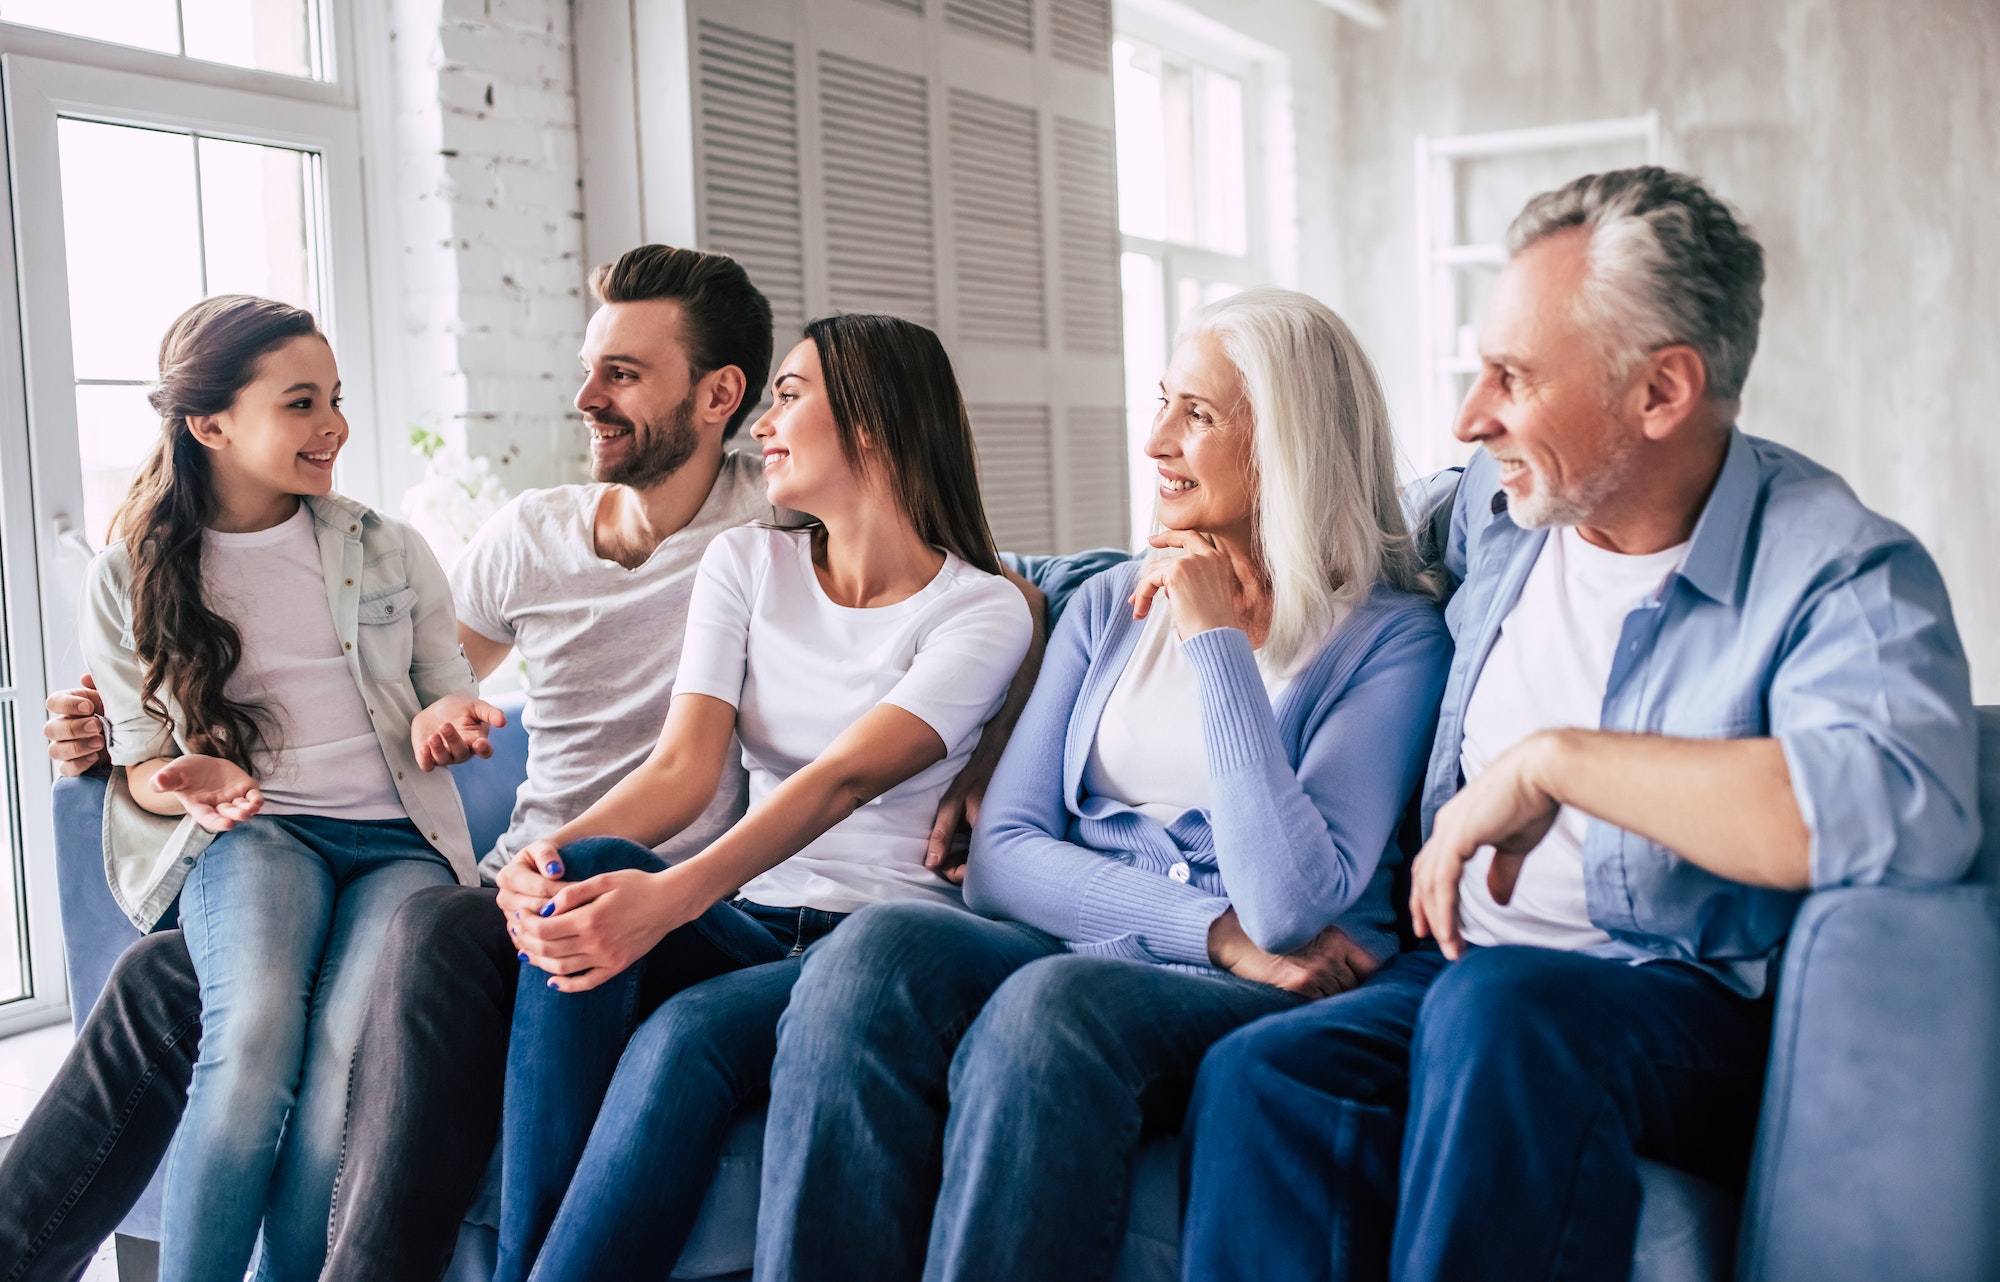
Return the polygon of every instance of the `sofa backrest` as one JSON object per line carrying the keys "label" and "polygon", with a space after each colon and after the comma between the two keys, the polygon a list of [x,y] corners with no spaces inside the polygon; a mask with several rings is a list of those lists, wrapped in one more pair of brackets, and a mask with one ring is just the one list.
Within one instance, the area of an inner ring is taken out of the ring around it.
{"label": "sofa backrest", "polygon": [[1979,733],[1979,759],[1978,768],[1979,806],[1983,829],[1980,849],[1973,871],[1967,880],[1988,885],[2000,884],[2000,704],[1976,708]]}

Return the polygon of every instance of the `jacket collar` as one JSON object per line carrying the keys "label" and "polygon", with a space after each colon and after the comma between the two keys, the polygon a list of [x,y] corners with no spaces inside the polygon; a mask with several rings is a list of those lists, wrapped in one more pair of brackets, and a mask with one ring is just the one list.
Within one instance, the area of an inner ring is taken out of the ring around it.
{"label": "jacket collar", "polygon": [[319,522],[342,529],[354,525],[381,524],[383,519],[375,510],[349,497],[333,492],[324,495],[306,496],[306,503]]}

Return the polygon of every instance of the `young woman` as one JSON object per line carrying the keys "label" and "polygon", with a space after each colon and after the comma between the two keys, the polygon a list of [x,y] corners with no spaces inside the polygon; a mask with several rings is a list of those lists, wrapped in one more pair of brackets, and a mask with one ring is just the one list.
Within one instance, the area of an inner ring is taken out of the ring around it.
{"label": "young woman", "polygon": [[[979,497],[971,433],[947,356],[930,330],[888,317],[850,315],[812,322],[773,380],[773,406],[755,426],[772,505],[813,516],[807,529],[747,526],[719,535],[704,556],[689,613],[675,696],[652,757],[575,821],[522,851],[519,859],[569,884],[512,923],[528,971],[517,994],[506,1081],[499,1271],[502,1281],[666,1277],[685,1243],[737,1105],[764,1090],[779,1019],[804,950],[858,907],[888,901],[928,902],[958,913],[959,891],[924,863],[938,803],[1001,703],[1030,645],[1034,626],[1021,592],[1002,577]],[[702,852],[668,869],[648,850],[694,818],[714,791],[723,760],[738,742],[751,784],[747,815]]]}
{"label": "young woman", "polygon": [[757,1261],[759,1279],[1107,1278],[1118,1260],[1133,1162],[1144,1130],[1174,1127],[1204,1049],[1237,1025],[1352,986],[1395,946],[1389,888],[1398,820],[1424,761],[1451,647],[1399,509],[1387,415],[1373,371],[1349,330],[1324,306],[1300,294],[1258,289],[1198,312],[1175,348],[1148,448],[1160,475],[1154,555],[1092,579],[1065,608],[1031,698],[984,799],[965,883],[969,915],[914,902],[870,907],[806,960],[772,1072]]}
{"label": "young woman", "polygon": [[167,1157],[160,1278],[241,1282],[263,1225],[260,1279],[314,1279],[320,1270],[353,1051],[375,951],[396,905],[421,886],[477,880],[465,821],[450,777],[432,766],[489,751],[484,733],[502,714],[476,699],[443,572],[415,532],[331,491],[332,469],[348,434],[333,353],[308,312],[266,299],[222,295],[192,307],[166,333],[152,405],[162,416],[162,435],[114,520],[115,540],[92,566],[83,628],[86,653],[113,727],[106,858],[116,899],[141,930],[158,925],[175,901],[202,989],[202,1037],[184,1118]]}

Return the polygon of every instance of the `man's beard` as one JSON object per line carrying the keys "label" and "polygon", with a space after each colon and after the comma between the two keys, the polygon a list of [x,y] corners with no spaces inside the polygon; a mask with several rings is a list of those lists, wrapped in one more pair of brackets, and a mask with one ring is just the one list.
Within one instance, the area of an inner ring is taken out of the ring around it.
{"label": "man's beard", "polygon": [[1519,500],[1510,499],[1507,513],[1515,525],[1525,529],[1587,525],[1600,517],[1615,495],[1626,486],[1634,469],[1640,438],[1607,417],[1601,452],[1588,477],[1571,477],[1568,484],[1557,490],[1546,473],[1535,467],[1532,493]]}
{"label": "man's beard", "polygon": [[663,481],[688,462],[699,446],[699,435],[692,426],[695,398],[692,392],[662,420],[648,421],[641,430],[632,421],[607,408],[590,416],[596,424],[632,429],[632,447],[622,459],[593,474],[593,480],[644,489]]}

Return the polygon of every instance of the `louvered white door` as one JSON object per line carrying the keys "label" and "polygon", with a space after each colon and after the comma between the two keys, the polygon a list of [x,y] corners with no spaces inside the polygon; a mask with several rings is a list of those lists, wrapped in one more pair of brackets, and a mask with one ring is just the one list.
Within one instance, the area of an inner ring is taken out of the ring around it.
{"label": "louvered white door", "polygon": [[[577,0],[578,64],[607,68],[580,88],[588,241],[595,259],[621,250],[612,231],[735,254],[773,301],[780,353],[796,340],[803,319],[835,311],[886,311],[936,328],[953,357],[972,417],[989,520],[1003,548],[1030,552],[1124,543],[1130,527],[1123,419],[1122,336],[1110,74],[1111,0]],[[671,91],[675,75],[688,87],[684,100]]]}

